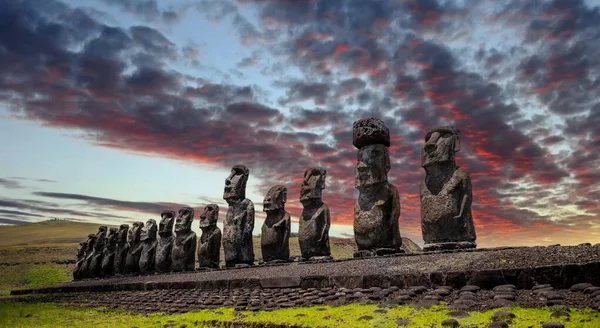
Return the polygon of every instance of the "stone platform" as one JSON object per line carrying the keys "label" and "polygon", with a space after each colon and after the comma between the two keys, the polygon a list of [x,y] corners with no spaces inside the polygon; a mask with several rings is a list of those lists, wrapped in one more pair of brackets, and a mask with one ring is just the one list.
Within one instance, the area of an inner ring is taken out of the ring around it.
{"label": "stone platform", "polygon": [[296,262],[277,265],[180,273],[117,277],[77,281],[45,288],[18,290],[11,291],[11,295],[58,293],[123,291],[143,291],[171,289],[221,290],[226,289],[253,288],[350,288],[391,287],[406,288],[413,286],[449,286],[456,289],[469,285],[476,285],[483,289],[490,289],[501,284],[511,284],[520,289],[531,289],[534,285],[548,284],[556,288],[568,288],[577,283],[590,283],[600,287],[600,245],[582,244],[577,246],[522,247],[508,247],[390,255],[376,258],[343,259],[319,263]]}

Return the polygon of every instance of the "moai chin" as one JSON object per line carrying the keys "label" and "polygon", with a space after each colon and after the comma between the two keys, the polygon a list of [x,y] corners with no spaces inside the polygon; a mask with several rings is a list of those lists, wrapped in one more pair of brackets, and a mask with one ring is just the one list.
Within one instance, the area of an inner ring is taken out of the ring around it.
{"label": "moai chin", "polygon": [[190,229],[194,218],[194,209],[190,207],[183,207],[179,210],[175,225],[175,236],[171,256],[171,271],[177,272],[186,271],[193,271],[195,268],[195,258],[197,242],[196,234]]}
{"label": "moai chin", "polygon": [[88,234],[88,238],[86,242],[86,246],[84,258],[82,261],[79,271],[79,274],[80,278],[88,278],[90,277],[89,272],[89,270],[93,254],[95,242],[97,237],[96,238],[96,234]]}
{"label": "moai chin", "polygon": [[322,200],[322,192],[325,188],[326,174],[326,170],[320,167],[313,167],[307,169],[304,174],[304,180],[301,186],[300,197],[300,201],[303,206],[303,210],[300,218],[298,238],[303,261],[304,260],[326,260],[331,258],[329,239],[330,219],[330,212],[328,207]]}
{"label": "moai chin", "polygon": [[106,240],[107,226],[100,226],[97,232],[93,250],[89,264],[88,271],[88,277],[92,278],[101,277],[101,268],[103,255],[106,244]]}
{"label": "moai chin", "polygon": [[142,247],[139,264],[141,274],[151,273],[155,271],[155,261],[157,242],[157,225],[155,219],[149,219],[146,223],[141,232],[140,240],[142,244]]}
{"label": "moai chin", "polygon": [[245,197],[246,184],[249,176],[249,170],[243,165],[236,165],[232,167],[231,174],[226,178],[223,197],[229,206],[224,223],[222,240],[226,265],[228,267],[233,267],[237,265],[253,265],[254,261],[254,254],[252,237],[252,233],[254,228],[255,212],[253,202]]}
{"label": "moai chin", "polygon": [[124,274],[136,274],[140,272],[139,264],[143,245],[140,240],[142,228],[144,227],[144,222],[134,222],[131,229],[129,230],[128,243],[129,247],[126,258],[125,265]]}
{"label": "moai chin", "polygon": [[101,272],[100,276],[104,277],[108,277],[114,275],[114,261],[117,247],[118,235],[119,230],[116,228],[110,228],[108,233],[106,237],[106,245],[104,249],[101,267]]}
{"label": "moai chin", "polygon": [[86,258],[86,253],[88,241],[87,240],[83,242],[80,242],[79,246],[77,250],[75,267],[73,273],[73,278],[74,280],[78,280],[82,278],[81,270],[84,262]]}
{"label": "moai chin", "polygon": [[449,126],[433,128],[425,135],[425,143],[422,150],[421,165],[427,173],[420,187],[421,225],[424,242],[424,251],[430,251],[448,249],[476,248],[476,235],[471,212],[472,192],[471,180],[467,171],[457,166],[455,160],[455,153],[460,150],[460,137],[459,130]]}
{"label": "moai chin", "polygon": [[217,204],[210,204],[204,207],[204,211],[200,216],[199,226],[202,231],[197,251],[199,268],[219,268],[220,259],[221,243],[222,234],[220,229],[218,228],[217,224],[219,212],[219,208]]}
{"label": "moai chin", "polygon": [[405,252],[401,249],[402,241],[399,228],[400,205],[398,191],[386,178],[390,168],[390,160],[389,155],[390,137],[389,130],[380,119],[373,118],[364,118],[354,122],[353,127],[353,144],[358,150],[355,171],[355,187],[360,193],[354,209],[354,233],[358,251],[353,256],[358,257],[389,254]]}
{"label": "moai chin", "polygon": [[166,272],[170,271],[171,263],[171,254],[174,241],[173,232],[173,228],[176,215],[175,211],[167,210],[161,212],[161,220],[159,223],[158,236],[155,259],[155,268],[156,272]]}
{"label": "moai chin", "polygon": [[276,185],[269,190],[263,201],[263,209],[266,214],[266,218],[262,226],[261,233],[261,245],[262,257],[264,262],[282,261],[285,262],[289,261],[290,254],[289,247],[289,238],[291,226],[291,220],[290,215],[285,209],[285,204],[287,200],[287,188],[280,185]]}
{"label": "moai chin", "polygon": [[121,275],[124,273],[126,260],[129,249],[128,239],[129,233],[129,224],[121,224],[118,231],[117,238],[117,243],[115,256],[114,263],[114,275]]}

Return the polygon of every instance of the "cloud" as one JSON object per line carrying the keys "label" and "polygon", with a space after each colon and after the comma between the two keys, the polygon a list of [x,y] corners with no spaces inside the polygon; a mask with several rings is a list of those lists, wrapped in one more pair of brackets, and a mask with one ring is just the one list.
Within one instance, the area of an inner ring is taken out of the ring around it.
{"label": "cloud", "polygon": [[19,189],[26,188],[17,181],[15,181],[10,179],[0,178],[0,186],[1,186],[8,189]]}

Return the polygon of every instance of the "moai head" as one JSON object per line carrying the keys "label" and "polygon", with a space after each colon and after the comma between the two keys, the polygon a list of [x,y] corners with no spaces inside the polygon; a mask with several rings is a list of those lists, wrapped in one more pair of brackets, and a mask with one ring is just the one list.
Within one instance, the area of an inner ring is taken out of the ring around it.
{"label": "moai head", "polygon": [[94,250],[94,246],[96,239],[97,238],[95,234],[88,234],[88,238],[86,242],[87,248],[86,246],[85,253],[87,255],[89,255]]}
{"label": "moai head", "polygon": [[321,167],[311,167],[306,170],[304,174],[304,180],[301,186],[300,195],[300,202],[304,202],[313,199],[322,199],[322,192],[325,187],[326,175],[326,170]]}
{"label": "moai head", "polygon": [[119,229],[112,227],[114,228],[110,228],[106,238],[106,248],[110,249],[114,249],[116,246],[119,234]]}
{"label": "moai head", "polygon": [[216,226],[217,220],[218,222],[219,209],[218,205],[214,204],[210,204],[205,206],[204,211],[200,216],[200,221],[199,226],[200,228],[204,228],[212,226]]}
{"label": "moai head", "polygon": [[120,245],[124,245],[127,243],[129,235],[129,225],[127,224],[121,224],[119,228],[117,240],[117,244]]}
{"label": "moai head", "polygon": [[175,232],[186,232],[190,231],[194,216],[194,209],[190,207],[183,207],[179,210],[177,218],[175,222]]}
{"label": "moai head", "polygon": [[249,176],[249,170],[243,165],[236,165],[232,167],[231,174],[226,178],[225,182],[224,193],[223,197],[225,200],[244,199],[245,197],[246,184]]}
{"label": "moai head", "polygon": [[107,230],[107,226],[100,226],[97,233],[96,232],[96,237],[94,245],[94,249],[97,251],[101,251],[105,248],[106,242],[105,238],[106,236]]}
{"label": "moai head", "polygon": [[438,127],[431,130],[425,135],[425,143],[422,150],[421,162],[421,166],[425,168],[430,165],[437,163],[450,162],[454,162],[454,154],[460,150],[460,145],[459,130],[449,126],[445,126],[441,127]]}
{"label": "moai head", "polygon": [[83,258],[85,256],[85,252],[87,248],[87,241],[83,241],[85,242],[80,242],[79,246],[77,250],[77,253],[76,258],[79,259]]}
{"label": "moai head", "polygon": [[145,223],[141,222],[134,222],[132,226],[132,228],[129,232],[129,236],[128,241],[130,244],[134,244],[139,242],[140,241],[141,231]]}
{"label": "moai head", "polygon": [[387,174],[390,168],[390,161],[388,148],[390,144],[390,137],[389,130],[380,119],[370,118],[368,119],[361,119],[355,122],[353,126],[353,143],[359,150],[357,154],[357,163],[355,169],[355,188],[361,188],[368,187],[379,183],[387,181]]}
{"label": "moai head", "polygon": [[170,236],[173,232],[173,228],[176,214],[175,211],[167,210],[166,210],[161,213],[161,220],[159,224],[158,234],[161,236],[166,237]]}
{"label": "moai head", "polygon": [[153,219],[148,219],[144,227],[142,228],[141,233],[140,239],[141,241],[150,240],[156,239],[157,229],[157,225],[155,220]]}
{"label": "moai head", "polygon": [[287,188],[280,185],[276,185],[271,188],[266,195],[263,202],[263,208],[264,212],[275,211],[275,210],[284,209],[285,203],[287,200]]}

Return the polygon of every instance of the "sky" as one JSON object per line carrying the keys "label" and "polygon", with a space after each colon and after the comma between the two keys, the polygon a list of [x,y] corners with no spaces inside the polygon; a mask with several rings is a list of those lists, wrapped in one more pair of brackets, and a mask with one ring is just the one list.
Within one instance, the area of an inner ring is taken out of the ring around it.
{"label": "sky", "polygon": [[159,0],[34,1],[0,0],[0,225],[34,222],[55,218],[112,225],[159,218],[162,210],[193,206],[197,219],[206,204],[218,203],[222,222],[228,206],[222,198],[224,182],[234,164],[244,164],[251,170],[246,193],[256,207],[255,233],[259,233],[264,215],[261,202],[271,186],[281,184],[289,188],[286,208],[292,216],[294,232],[302,207],[298,200],[304,171],[310,166],[322,166],[328,171],[323,200],[331,207],[331,236],[352,237],[353,207],[358,194],[353,185],[356,150],[352,145],[352,123],[361,117],[382,118],[391,134],[389,181],[399,189],[401,206],[400,233],[422,245],[418,187],[425,174],[419,163],[425,132],[440,125],[453,125],[461,131],[462,148],[457,155],[457,164],[469,170],[473,187],[473,212],[479,247],[595,243],[600,241],[600,1],[470,0],[225,0],[175,1]]}

